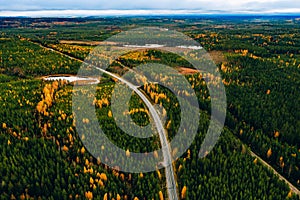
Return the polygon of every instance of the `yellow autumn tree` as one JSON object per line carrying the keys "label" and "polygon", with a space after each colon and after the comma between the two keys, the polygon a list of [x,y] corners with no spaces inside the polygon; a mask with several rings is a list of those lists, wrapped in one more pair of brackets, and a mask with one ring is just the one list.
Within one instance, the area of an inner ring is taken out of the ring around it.
{"label": "yellow autumn tree", "polygon": [[130,151],[127,149],[125,153],[127,157],[130,157]]}
{"label": "yellow autumn tree", "polygon": [[111,110],[109,110],[108,115],[109,119],[110,118],[112,117],[112,113]]}
{"label": "yellow autumn tree", "polygon": [[44,101],[43,100],[41,101],[37,104],[36,108],[39,113],[42,113],[44,106]]}
{"label": "yellow autumn tree", "polygon": [[164,200],[163,194],[162,191],[159,191],[159,200]]}
{"label": "yellow autumn tree", "polygon": [[89,191],[87,192],[85,192],[85,197],[88,199],[93,199],[93,193]]}
{"label": "yellow autumn tree", "polygon": [[52,83],[52,87],[55,91],[56,90],[58,89],[58,85],[59,85],[57,81],[55,81]]}
{"label": "yellow autumn tree", "polygon": [[166,126],[167,129],[169,129],[171,125],[171,120],[169,120]]}
{"label": "yellow autumn tree", "polygon": [[85,152],[85,148],[83,146],[81,149],[81,154],[84,154]]}
{"label": "yellow autumn tree", "polygon": [[157,174],[160,181],[161,180],[162,176],[159,170],[157,168],[156,172],[157,170]]}
{"label": "yellow autumn tree", "polygon": [[256,157],[253,162],[255,164],[257,164],[258,159]]}
{"label": "yellow autumn tree", "polygon": [[108,200],[108,194],[106,192],[103,197],[103,200]]}
{"label": "yellow autumn tree", "polygon": [[283,168],[284,168],[285,164],[283,160],[283,159],[282,155],[279,160],[280,167]]}
{"label": "yellow autumn tree", "polygon": [[65,144],[62,148],[63,151],[67,152],[69,150],[67,146]]}
{"label": "yellow autumn tree", "polygon": [[117,194],[116,200],[121,200],[121,198],[119,194]]}
{"label": "yellow autumn tree", "polygon": [[141,178],[145,177],[144,176],[142,172],[139,174],[140,179]]}
{"label": "yellow autumn tree", "polygon": [[180,172],[183,167],[181,164],[180,166],[179,166],[177,171]]}
{"label": "yellow autumn tree", "polygon": [[288,198],[292,198],[293,195],[291,190],[290,190],[287,196]]}
{"label": "yellow autumn tree", "polygon": [[105,173],[101,173],[100,175],[100,179],[104,181],[107,181],[107,177]]}
{"label": "yellow autumn tree", "polygon": [[186,197],[186,192],[187,188],[185,185],[182,189],[181,194],[181,199],[185,199]]}
{"label": "yellow autumn tree", "polygon": [[102,180],[98,180],[98,184],[100,187],[104,187],[104,182],[103,184]]}
{"label": "yellow autumn tree", "polygon": [[243,133],[243,129],[240,129],[240,135],[244,134]]}
{"label": "yellow autumn tree", "polygon": [[272,152],[271,147],[267,152],[267,158],[270,158],[272,154]]}
{"label": "yellow autumn tree", "polygon": [[94,183],[94,181],[92,177],[90,177],[90,181],[89,181],[92,186]]}
{"label": "yellow autumn tree", "polygon": [[188,149],[187,154],[187,159],[190,159],[190,149]]}

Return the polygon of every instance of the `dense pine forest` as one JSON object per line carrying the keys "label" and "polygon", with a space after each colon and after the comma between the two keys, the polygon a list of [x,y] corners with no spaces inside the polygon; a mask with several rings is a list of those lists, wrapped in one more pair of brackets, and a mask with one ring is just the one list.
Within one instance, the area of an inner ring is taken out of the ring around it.
{"label": "dense pine forest", "polygon": [[[0,157],[0,199],[132,199],[136,200],[151,199],[168,199],[165,172],[162,168],[152,172],[129,173],[111,168],[92,155],[82,142],[84,138],[77,133],[75,119],[72,109],[72,95],[75,84],[63,80],[49,81],[43,80],[45,76],[62,74],[76,75],[84,59],[103,41],[120,32],[143,26],[157,26],[175,30],[183,33],[197,41],[210,55],[217,66],[226,90],[227,102],[226,120],[221,136],[213,150],[205,158],[199,158],[198,153],[209,126],[211,111],[210,95],[205,80],[199,78],[199,74],[183,73],[186,79],[193,87],[198,98],[201,119],[195,139],[187,151],[172,164],[176,176],[178,195],[180,199],[271,199],[299,199],[300,181],[300,24],[299,17],[291,16],[171,16],[167,17],[67,18],[0,18],[0,52],[1,56],[0,71],[0,139],[1,148]],[[152,152],[160,148],[159,138],[155,136],[144,139],[129,136],[115,124],[111,106],[111,98],[117,80],[105,75],[96,86],[96,99],[92,102],[101,127],[109,139],[125,150],[128,158],[132,152]],[[109,71],[121,75],[125,71],[145,63],[162,63],[176,69],[192,68],[185,60],[173,54],[151,49],[133,52],[123,55],[110,65]],[[170,142],[175,135],[180,119],[180,110],[176,97],[167,89],[154,84],[148,84],[140,88],[153,104],[161,104],[166,110],[165,127]],[[144,126],[151,122],[149,112],[140,98],[136,95],[132,95],[129,106],[131,119],[138,124]],[[88,114],[83,121],[87,128],[90,122]],[[279,177],[283,177],[294,186],[295,190]],[[267,168],[266,163],[274,169]],[[190,124],[196,123],[191,119]]]}

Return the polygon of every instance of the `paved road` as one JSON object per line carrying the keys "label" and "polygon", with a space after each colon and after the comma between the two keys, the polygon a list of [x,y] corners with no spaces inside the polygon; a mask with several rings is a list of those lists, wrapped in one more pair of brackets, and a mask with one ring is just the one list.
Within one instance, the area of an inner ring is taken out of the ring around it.
{"label": "paved road", "polygon": [[[149,110],[150,113],[153,120],[158,131],[159,136],[161,144],[163,156],[164,159],[163,164],[165,168],[166,179],[166,183],[168,194],[168,199],[171,200],[178,200],[178,196],[176,183],[175,176],[172,163],[171,149],[168,143],[168,141],[166,137],[166,133],[159,115],[156,110],[152,104],[148,99],[138,88],[140,86],[136,86],[122,78],[112,73],[100,68],[95,66],[95,70],[96,69],[116,79],[125,84],[137,94],[144,102]],[[48,50],[56,52],[67,57],[78,61],[83,62],[83,61],[74,57],[70,56],[51,48],[40,45],[42,44],[31,42],[38,45]]]}
{"label": "paved road", "polygon": [[[125,80],[114,74],[100,68],[96,68],[99,70],[115,78],[129,86],[132,90],[136,92],[144,102],[148,108],[157,128],[159,135],[162,148],[163,152],[164,162],[166,166],[165,168],[167,188],[168,190],[168,199],[173,200],[178,199],[178,194],[176,185],[175,176],[172,165],[171,149],[169,147],[164,128],[160,118],[157,112],[151,103],[147,98],[138,88],[138,87]],[[292,184],[285,178],[280,174],[271,166],[260,157],[256,154],[250,150],[250,155],[257,158],[261,163],[269,169],[273,171],[274,174],[278,175],[279,179],[284,181],[290,188],[294,193],[300,196],[300,191]],[[74,57],[68,55],[56,50],[42,45],[38,43],[31,42],[51,51],[53,51],[72,59],[76,60],[80,62],[84,62],[83,61]]]}
{"label": "paved road", "polygon": [[175,175],[173,169],[172,163],[171,150],[167,140],[165,130],[163,126],[162,122],[157,112],[152,104],[148,99],[138,88],[138,86],[136,86],[125,80],[114,74],[100,68],[96,67],[96,69],[110,76],[115,78],[123,83],[124,83],[138,95],[144,102],[149,110],[150,114],[154,121],[156,127],[158,131],[161,144],[162,148],[162,151],[164,159],[163,164],[164,162],[166,176],[166,180],[168,192],[168,196],[170,200],[174,200],[178,199],[176,186]]}
{"label": "paved road", "polygon": [[300,198],[300,192],[296,187],[280,174],[271,166],[260,157],[256,154],[254,152],[250,151],[250,155],[253,157],[257,158],[262,164],[272,171],[273,171],[274,174],[278,175],[279,179],[284,181],[288,186],[289,184],[289,186],[293,193],[297,194]]}

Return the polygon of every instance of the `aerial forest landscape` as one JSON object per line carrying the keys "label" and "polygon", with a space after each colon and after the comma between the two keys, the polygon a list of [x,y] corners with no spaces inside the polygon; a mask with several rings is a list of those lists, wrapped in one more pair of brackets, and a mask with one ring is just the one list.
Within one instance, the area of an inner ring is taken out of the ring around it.
{"label": "aerial forest landscape", "polygon": [[[5,16],[0,12],[0,195],[0,199],[69,199],[160,200],[169,199],[252,200],[257,199],[280,200],[284,199],[299,200],[300,194],[300,14],[223,14],[179,13],[84,16]],[[210,73],[199,70],[186,57],[196,59],[198,54],[213,64],[202,64],[216,67]],[[180,43],[176,33],[191,39],[191,45],[176,45],[166,52],[172,40]],[[225,106],[213,105],[223,94]],[[220,124],[220,134],[211,125],[214,120]],[[139,162],[129,163],[136,155],[141,156]],[[92,68],[107,62],[107,68]],[[119,93],[127,88],[128,94]],[[194,136],[187,130],[195,130]],[[132,30],[138,30],[137,34],[133,34]],[[146,26],[145,32],[139,31]],[[205,140],[209,145],[204,148]],[[209,133],[216,134],[209,138]],[[183,103],[189,104],[186,109]],[[129,41],[122,41],[122,37]]]}

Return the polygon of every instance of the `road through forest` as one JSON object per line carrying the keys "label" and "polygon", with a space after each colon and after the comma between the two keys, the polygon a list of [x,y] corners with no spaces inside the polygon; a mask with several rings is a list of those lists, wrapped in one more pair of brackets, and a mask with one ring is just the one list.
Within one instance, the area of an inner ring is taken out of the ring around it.
{"label": "road through forest", "polygon": [[[96,68],[100,71],[115,78],[124,83],[139,95],[144,102],[148,108],[157,128],[159,135],[161,144],[163,151],[164,162],[166,166],[165,168],[166,178],[166,183],[168,191],[168,199],[173,200],[178,199],[178,192],[176,187],[176,183],[175,176],[172,165],[171,149],[169,147],[164,128],[161,120],[157,112],[152,104],[144,94],[139,90],[137,86],[134,85],[114,74],[100,68]],[[251,156],[256,158],[266,167],[279,177],[279,179],[284,181],[290,188],[292,192],[300,196],[300,191],[291,183],[279,173],[270,165],[260,157],[251,150],[249,152]],[[30,41],[30,42],[48,50],[52,51],[65,56],[71,59],[76,60],[80,62],[85,62],[82,60],[71,56],[49,47],[47,47],[39,43]]]}

